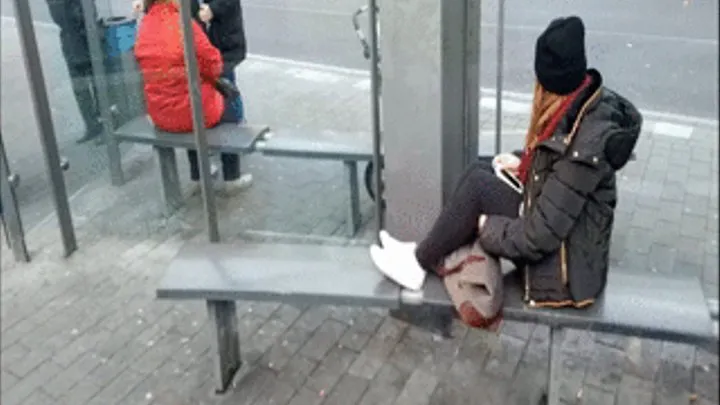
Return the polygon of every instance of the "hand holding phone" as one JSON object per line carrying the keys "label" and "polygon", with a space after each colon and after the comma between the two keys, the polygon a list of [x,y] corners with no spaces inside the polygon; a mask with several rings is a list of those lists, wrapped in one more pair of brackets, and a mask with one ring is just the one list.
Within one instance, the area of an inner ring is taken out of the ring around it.
{"label": "hand holding phone", "polygon": [[494,157],[492,162],[492,166],[494,170],[498,170],[498,168],[504,169],[516,175],[520,164],[520,159],[513,154],[509,153],[502,153]]}

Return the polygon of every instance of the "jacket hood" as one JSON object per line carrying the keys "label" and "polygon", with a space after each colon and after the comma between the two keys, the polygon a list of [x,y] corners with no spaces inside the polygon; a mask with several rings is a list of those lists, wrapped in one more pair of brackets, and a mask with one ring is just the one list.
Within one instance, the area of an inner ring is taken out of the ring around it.
{"label": "jacket hood", "polygon": [[638,110],[629,100],[605,88],[607,109],[610,109],[611,116],[610,121],[611,125],[608,129],[608,136],[606,141],[604,150],[606,159],[616,171],[622,169],[628,162],[637,143],[641,130],[643,118]]}
{"label": "jacket hood", "polygon": [[591,69],[587,72],[592,77],[592,83],[579,99],[578,108],[594,94],[600,92],[599,96],[592,107],[588,109],[586,120],[600,131],[592,131],[602,137],[603,151],[606,160],[615,171],[622,169],[630,160],[640,134],[643,120],[641,113],[630,101],[617,93],[603,86],[602,76],[597,70]]}

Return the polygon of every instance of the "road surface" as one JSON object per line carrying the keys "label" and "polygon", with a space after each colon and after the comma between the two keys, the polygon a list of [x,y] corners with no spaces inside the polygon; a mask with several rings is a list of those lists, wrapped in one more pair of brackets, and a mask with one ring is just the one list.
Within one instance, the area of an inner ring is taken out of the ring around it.
{"label": "road surface", "polygon": [[[533,83],[532,65],[534,40],[551,18],[559,15],[578,14],[586,20],[589,62],[604,73],[607,84],[623,93],[645,109],[713,119],[718,118],[718,13],[716,2],[672,0],[597,0],[578,2],[559,0],[508,0],[506,6],[504,89],[510,91],[528,93]],[[325,64],[354,69],[367,69],[368,63],[363,59],[350,22],[351,13],[365,2],[358,0],[256,0],[243,2],[249,47],[252,54]],[[14,170],[22,175],[24,181],[19,194],[26,223],[30,227],[50,212],[40,150],[31,113],[31,106],[14,24],[12,0],[0,0],[0,11],[2,15],[2,131]],[[57,30],[52,26],[45,0],[29,0],[31,5],[41,49],[61,153],[70,157],[74,173],[68,176],[69,195],[79,189],[90,178],[107,175],[104,150],[98,146],[73,144],[81,129],[76,108],[67,84],[67,75],[58,45]],[[494,87],[497,23],[497,0],[482,2],[481,83],[483,87]],[[100,16],[128,14],[131,0],[98,0]]]}
{"label": "road surface", "polygon": [[[507,0],[506,4],[505,67],[505,90],[529,93],[533,82],[532,63],[535,38],[553,17],[575,13],[586,21],[589,63],[604,72],[607,83],[627,95],[643,108],[709,118],[718,118],[718,6],[716,1],[684,0],[592,0],[569,2],[565,0]],[[350,24],[350,14],[365,1],[359,0],[255,0],[243,2],[250,53],[363,69],[368,67],[362,56]],[[482,1],[482,86],[494,88],[497,22],[497,0]],[[126,14],[131,0],[96,0],[101,15]],[[44,0],[30,0],[37,21],[51,22]],[[11,0],[1,0],[3,15],[12,15]]]}

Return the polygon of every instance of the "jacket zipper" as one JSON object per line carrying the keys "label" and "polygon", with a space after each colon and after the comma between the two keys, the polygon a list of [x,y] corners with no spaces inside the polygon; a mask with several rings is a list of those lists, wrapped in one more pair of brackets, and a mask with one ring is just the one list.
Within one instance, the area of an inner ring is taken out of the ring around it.
{"label": "jacket zipper", "polygon": [[[529,266],[527,263],[524,268],[525,293],[524,300],[525,302],[530,304],[530,306],[534,306],[534,302],[531,301],[530,296],[530,277]],[[525,211],[524,215],[527,215],[530,211],[532,203],[531,193],[527,193],[524,211]],[[532,185],[533,181],[534,172],[531,171],[528,183],[528,190],[531,190]]]}
{"label": "jacket zipper", "polygon": [[568,282],[568,274],[567,255],[567,251],[565,241],[561,242],[561,248],[560,252],[561,256],[561,280],[563,286],[567,286]]}
{"label": "jacket zipper", "polygon": [[[570,145],[579,128],[579,125],[585,114],[588,107],[600,96],[602,88],[598,88],[593,94],[584,104],[579,112],[577,117],[569,134],[565,139],[565,144]],[[562,241],[560,249],[560,276],[563,287],[568,287],[568,273],[567,250],[565,241]]]}

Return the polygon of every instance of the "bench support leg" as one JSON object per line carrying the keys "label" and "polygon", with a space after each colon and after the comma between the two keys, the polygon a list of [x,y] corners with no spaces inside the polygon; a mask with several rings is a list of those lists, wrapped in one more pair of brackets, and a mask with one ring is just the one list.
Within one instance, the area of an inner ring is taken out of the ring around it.
{"label": "bench support leg", "polygon": [[551,327],[550,330],[549,342],[548,365],[547,378],[546,395],[540,400],[541,405],[561,405],[560,398],[560,392],[559,388],[561,360],[557,347],[561,342],[560,337],[562,333],[562,328]]}
{"label": "bench support leg", "polygon": [[347,232],[349,237],[354,237],[356,234],[360,225],[361,220],[360,215],[359,188],[358,177],[357,162],[353,161],[345,161],[344,164],[349,186],[349,208],[347,222]]}
{"label": "bench support leg", "polygon": [[182,192],[178,172],[175,152],[173,148],[153,147],[156,153],[160,174],[163,201],[165,205],[167,213],[171,214],[183,204]]}
{"label": "bench support leg", "polygon": [[214,333],[212,341],[212,350],[214,350],[214,363],[216,387],[216,393],[224,393],[230,385],[236,373],[241,367],[240,345],[236,312],[236,304],[232,301],[215,301],[209,300],[207,304],[209,315],[211,320],[214,324]]}

